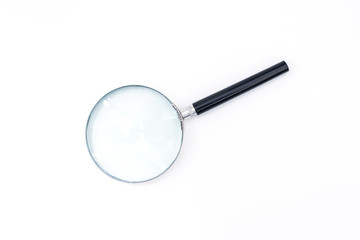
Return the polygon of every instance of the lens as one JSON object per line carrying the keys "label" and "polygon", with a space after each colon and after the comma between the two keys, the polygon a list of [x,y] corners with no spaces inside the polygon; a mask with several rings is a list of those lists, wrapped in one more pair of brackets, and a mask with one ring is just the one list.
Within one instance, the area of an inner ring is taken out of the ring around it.
{"label": "lens", "polygon": [[86,140],[89,151],[93,159],[100,168],[107,174],[116,179],[128,182],[143,182],[154,178],[160,175],[168,169],[176,159],[181,147],[183,134],[182,129],[182,123],[178,112],[174,105],[166,97],[156,90],[143,86],[134,85],[119,88],[110,92],[100,99],[91,112],[88,121],[86,131]]}

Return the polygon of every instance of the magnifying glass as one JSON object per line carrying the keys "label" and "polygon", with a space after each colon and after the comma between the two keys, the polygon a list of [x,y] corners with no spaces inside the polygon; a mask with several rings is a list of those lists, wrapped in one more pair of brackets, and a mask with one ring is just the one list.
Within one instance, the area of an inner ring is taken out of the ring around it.
{"label": "magnifying glass", "polygon": [[199,115],[281,74],[289,70],[287,64],[283,61],[275,65],[224,89],[200,100],[181,110],[164,95],[156,90],[145,86],[137,85],[131,85],[118,88],[108,93],[99,100],[92,110],[88,119],[86,129],[86,141],[89,152],[96,165],[105,173],[111,177],[122,181],[135,183],[151,180],[163,174],[174,162],[178,156],[182,145],[184,119],[194,115]]}

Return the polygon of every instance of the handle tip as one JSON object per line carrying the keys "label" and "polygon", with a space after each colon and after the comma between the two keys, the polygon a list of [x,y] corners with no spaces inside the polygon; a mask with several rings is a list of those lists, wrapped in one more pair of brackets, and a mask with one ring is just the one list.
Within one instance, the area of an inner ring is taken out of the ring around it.
{"label": "handle tip", "polygon": [[283,60],[283,61],[278,64],[282,64],[284,67],[284,71],[289,71],[289,67],[287,63]]}

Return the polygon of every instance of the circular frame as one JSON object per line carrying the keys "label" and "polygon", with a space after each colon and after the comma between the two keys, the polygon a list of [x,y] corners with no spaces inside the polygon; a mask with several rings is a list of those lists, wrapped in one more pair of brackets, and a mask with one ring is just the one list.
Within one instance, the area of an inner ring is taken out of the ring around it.
{"label": "circular frame", "polygon": [[[155,89],[142,85],[127,85],[112,90],[99,99],[92,109],[89,115],[86,126],[85,133],[86,143],[88,151],[92,159],[98,168],[104,173],[110,177],[116,180],[129,183],[140,183],[149,181],[154,179],[160,176],[166,172],[174,163],[177,159],[181,150],[183,141],[184,130],[183,126],[183,122],[184,120],[180,111],[176,106],[176,105],[171,102],[165,95]],[[106,97],[112,93],[121,89],[127,88],[129,87],[140,87],[148,89],[156,92],[165,98],[172,106],[176,111],[180,122],[181,130],[181,136],[180,145],[177,153],[174,159],[168,167],[159,174],[151,178],[145,180],[139,181],[131,181],[119,178],[115,176],[114,176],[101,167],[99,163],[97,162],[93,156],[92,152],[91,152],[88,140],[88,129],[90,120],[92,115],[98,104],[102,102]]]}

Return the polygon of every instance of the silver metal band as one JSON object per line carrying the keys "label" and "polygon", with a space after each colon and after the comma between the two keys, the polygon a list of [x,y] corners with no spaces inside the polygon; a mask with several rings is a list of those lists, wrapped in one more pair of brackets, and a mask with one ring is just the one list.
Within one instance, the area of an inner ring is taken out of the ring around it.
{"label": "silver metal band", "polygon": [[181,115],[183,118],[184,119],[185,119],[194,115],[196,115],[196,113],[195,108],[191,105],[187,107],[180,110],[181,114]]}

